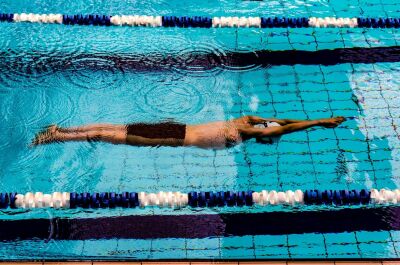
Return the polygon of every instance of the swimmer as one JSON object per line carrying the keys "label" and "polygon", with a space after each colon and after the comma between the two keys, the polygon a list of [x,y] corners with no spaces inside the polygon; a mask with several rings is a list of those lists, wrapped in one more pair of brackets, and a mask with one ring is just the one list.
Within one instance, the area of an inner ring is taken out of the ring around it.
{"label": "swimmer", "polygon": [[218,149],[231,147],[253,138],[262,143],[271,143],[275,141],[282,135],[298,131],[317,126],[321,126],[327,128],[333,128],[345,121],[345,117],[337,117],[324,119],[310,120],[297,120],[287,119],[265,118],[254,116],[245,116],[227,121],[217,121],[203,124],[189,125],[171,122],[151,123],[136,123],[125,125],[101,124],[95,124],[77,127],[64,128],[52,125],[36,135],[35,139],[32,141],[32,145],[38,145],[56,142],[81,141],[100,141],[115,144],[124,144],[136,146],[193,146],[203,148],[209,148]]}

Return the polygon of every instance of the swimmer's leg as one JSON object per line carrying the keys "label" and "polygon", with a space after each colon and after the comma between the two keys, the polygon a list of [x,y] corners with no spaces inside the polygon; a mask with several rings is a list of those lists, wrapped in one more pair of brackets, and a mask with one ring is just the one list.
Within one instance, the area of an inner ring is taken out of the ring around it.
{"label": "swimmer's leg", "polygon": [[108,130],[112,131],[119,130],[123,131],[124,129],[126,132],[126,125],[106,124],[91,124],[87,125],[74,127],[67,127],[61,128],[63,127],[57,127],[59,131],[66,132],[88,132],[98,130],[98,131],[103,130]]}
{"label": "swimmer's leg", "polygon": [[122,125],[110,125],[106,127],[99,125],[91,125],[79,127],[71,128],[59,128],[54,125],[49,127],[45,130],[36,135],[35,139],[32,141],[32,145],[36,145],[45,144],[56,142],[79,141],[98,141],[107,142],[115,144],[125,144],[127,135],[126,127]]}

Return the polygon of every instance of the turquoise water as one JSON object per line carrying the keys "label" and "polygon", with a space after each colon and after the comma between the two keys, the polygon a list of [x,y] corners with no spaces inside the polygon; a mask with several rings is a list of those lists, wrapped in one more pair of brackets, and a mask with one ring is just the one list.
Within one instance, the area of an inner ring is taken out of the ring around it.
{"label": "turquoise water", "polygon": [[[2,191],[40,191],[44,192],[63,191],[183,191],[199,190],[326,189],[397,188],[400,174],[399,147],[400,106],[398,85],[400,81],[399,63],[276,66],[266,67],[251,65],[241,68],[223,67],[181,67],[180,63],[191,62],[200,54],[212,54],[217,59],[232,51],[249,52],[256,50],[315,50],[341,48],[398,46],[400,30],[392,29],[199,29],[92,27],[0,23],[0,45],[2,60],[0,71],[0,186]],[[194,239],[171,238],[165,239],[51,240],[17,240],[0,242],[0,256],[4,259],[194,259],[199,258],[222,259],[359,258],[398,258],[400,237],[399,231],[370,231],[334,233],[304,233],[300,234],[231,236]],[[102,143],[67,143],[28,148],[29,140],[44,126],[55,123],[65,127],[99,122],[122,123],[171,119],[188,124],[235,118],[242,115],[304,119],[311,119],[341,115],[358,117],[334,129],[322,129],[299,132],[284,136],[277,145],[267,146],[251,141],[231,149],[221,150],[207,150],[188,148],[116,146]],[[2,0],[0,4],[1,12],[19,13],[23,12],[76,14],[81,13],[165,15],[255,16],[372,16],[398,17],[400,5],[386,1],[219,1],[78,1],[67,2]],[[216,214],[220,212],[242,212],[291,211],[290,208],[255,208],[185,210],[153,209],[80,210],[58,211],[43,210],[25,211],[4,211],[0,216],[1,220],[65,217],[72,218],[166,214]],[[173,58],[171,66],[161,70],[150,67],[140,71],[122,69],[106,56],[133,56],[137,62],[156,63],[164,58]],[[66,58],[69,64],[60,65],[56,62]],[[106,55],[101,61],[98,55]]]}

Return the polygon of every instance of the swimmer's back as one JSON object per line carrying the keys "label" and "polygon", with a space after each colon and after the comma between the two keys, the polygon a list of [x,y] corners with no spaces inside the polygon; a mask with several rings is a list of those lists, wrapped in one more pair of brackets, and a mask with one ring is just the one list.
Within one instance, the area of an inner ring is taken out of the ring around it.
{"label": "swimmer's back", "polygon": [[218,121],[204,124],[192,125],[187,125],[186,130],[186,136],[184,141],[184,145],[189,146],[196,146],[204,148],[225,148],[227,145],[227,143],[232,143],[232,145],[239,143],[242,141],[240,134],[234,121]]}

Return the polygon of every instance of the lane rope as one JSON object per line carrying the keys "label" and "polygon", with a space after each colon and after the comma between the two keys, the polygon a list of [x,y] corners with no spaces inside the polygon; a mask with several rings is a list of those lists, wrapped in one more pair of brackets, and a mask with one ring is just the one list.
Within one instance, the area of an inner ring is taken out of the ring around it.
{"label": "lane rope", "polygon": [[147,193],[143,192],[127,192],[117,193],[113,192],[89,193],[85,192],[81,193],[71,192],[54,192],[51,194],[47,194],[40,192],[28,192],[24,194],[14,193],[0,193],[0,208],[4,209],[9,208],[22,208],[26,209],[37,208],[111,208],[119,207],[128,208],[141,207],[142,208],[151,206],[156,207],[183,208],[189,206],[194,208],[199,207],[218,207],[249,206],[258,205],[262,206],[285,205],[295,206],[298,205],[332,205],[336,206],[351,205],[385,204],[396,204],[400,203],[400,189],[393,190],[383,189],[379,190],[375,189],[368,190],[363,189],[359,190],[307,190],[303,191],[299,190],[278,191],[272,190],[263,190],[259,192],[249,191],[240,191],[236,192],[232,191],[188,192],[190,193],[172,192]]}
{"label": "lane rope", "polygon": [[351,28],[359,27],[360,28],[400,28],[400,18],[372,18],[354,17],[350,18],[346,17],[341,18],[329,17],[297,17],[227,17],[223,16],[219,17],[197,16],[154,16],[132,15],[116,15],[112,16],[108,15],[85,14],[69,15],[58,14],[8,13],[0,13],[0,21],[5,22],[17,22],[48,23],[70,25],[118,26],[149,27],[176,27],[223,28],[227,27],[232,28],[302,28],[306,27],[325,28],[331,27],[338,28],[346,27]]}

